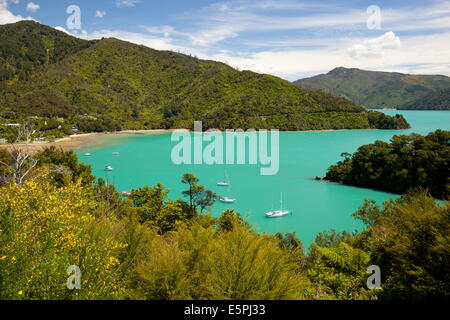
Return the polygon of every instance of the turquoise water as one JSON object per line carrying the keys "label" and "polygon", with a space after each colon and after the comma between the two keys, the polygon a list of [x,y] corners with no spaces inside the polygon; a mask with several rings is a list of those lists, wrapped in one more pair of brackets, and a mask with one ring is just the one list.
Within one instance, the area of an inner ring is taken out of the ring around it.
{"label": "turquoise water", "polygon": [[[254,227],[257,231],[273,234],[277,232],[294,232],[307,245],[313,241],[317,233],[330,229],[351,231],[363,229],[363,225],[352,217],[351,213],[357,210],[366,197],[380,202],[397,195],[377,191],[345,186],[313,180],[314,176],[324,176],[328,167],[338,161],[342,152],[354,152],[359,146],[379,140],[387,141],[394,135],[416,132],[422,134],[439,129],[450,130],[450,111],[384,111],[388,114],[402,113],[412,125],[412,130],[379,130],[312,132],[290,132],[280,133],[280,168],[278,174],[273,176],[261,176],[259,165],[174,165],[171,160],[171,152],[176,143],[171,141],[171,134],[120,136],[111,138],[110,143],[102,147],[78,150],[78,156],[83,162],[91,165],[96,176],[106,178],[117,186],[118,191],[127,191],[145,185],[155,185],[158,181],[171,190],[170,198],[181,198],[181,191],[186,189],[186,185],[181,184],[180,179],[184,173],[191,172],[200,178],[200,183],[221,195],[237,198],[237,202],[233,204],[216,203],[211,211],[215,217],[228,208],[233,208],[240,212]],[[264,212],[278,208],[281,191],[283,195],[283,206],[292,211],[292,215],[274,219],[265,218]],[[216,183],[224,179],[225,171],[233,184],[230,188],[217,187]],[[111,165],[115,171],[106,173],[103,169],[107,165]],[[87,152],[92,153],[91,157],[83,156]],[[113,156],[112,152],[121,152]]]}

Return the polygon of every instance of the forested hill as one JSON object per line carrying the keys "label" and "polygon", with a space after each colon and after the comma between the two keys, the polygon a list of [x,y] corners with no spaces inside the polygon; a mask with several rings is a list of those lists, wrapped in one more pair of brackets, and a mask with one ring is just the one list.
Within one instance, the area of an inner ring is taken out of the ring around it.
{"label": "forested hill", "polygon": [[413,101],[402,106],[401,105],[401,109],[414,110],[449,110],[450,106],[450,87],[444,89],[438,90],[427,95],[422,98]]}
{"label": "forested hill", "polygon": [[43,26],[33,21],[23,21],[18,23],[5,25],[0,25],[0,81],[19,79],[23,79],[30,75],[38,66],[51,64],[59,61],[63,59],[67,56],[78,52],[92,45],[95,41],[88,41],[76,38],[59,31],[53,28]]}
{"label": "forested hill", "polygon": [[[81,131],[111,131],[121,129],[191,128],[194,120],[203,120],[205,128],[278,128],[282,130],[378,128],[403,128],[408,126],[403,118],[385,117],[379,114],[369,114],[365,110],[346,99],[322,92],[300,88],[289,82],[273,76],[246,71],[239,72],[225,64],[167,51],[159,51],[115,39],[104,39],[90,42],[74,38],[64,33],[34,22],[27,21],[0,27],[3,42],[7,46],[12,42],[12,49],[3,49],[3,60],[12,62],[5,67],[13,70],[0,84],[0,116],[8,119],[34,117],[48,119],[65,118],[64,123],[59,125],[55,122],[45,121],[46,128],[68,130],[67,126],[76,127]],[[31,66],[24,72],[21,66]]]}
{"label": "forested hill", "polygon": [[443,95],[442,90],[450,90],[450,78],[445,76],[437,75],[412,75],[389,72],[381,72],[367,71],[353,68],[351,69],[339,67],[334,69],[328,73],[296,81],[295,84],[302,87],[315,90],[320,89],[336,95],[348,98],[356,104],[371,108],[382,108],[387,107],[401,109],[450,110],[450,100],[447,95]]}
{"label": "forested hill", "polygon": [[353,155],[344,153],[345,159],[329,168],[325,178],[327,180],[360,187],[372,188],[397,193],[406,193],[409,189],[420,188],[427,189],[432,196],[446,200],[450,197],[450,131],[437,130],[425,136],[414,134],[407,136],[394,136],[389,143],[381,141],[362,146]]}

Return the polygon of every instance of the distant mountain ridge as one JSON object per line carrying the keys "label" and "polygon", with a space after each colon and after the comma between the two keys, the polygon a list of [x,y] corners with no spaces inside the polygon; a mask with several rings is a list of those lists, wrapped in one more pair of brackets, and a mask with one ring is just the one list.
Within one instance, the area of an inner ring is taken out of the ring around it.
{"label": "distant mountain ridge", "polygon": [[[348,68],[338,67],[325,74],[318,75],[310,78],[302,79],[295,81],[294,84],[304,88],[315,90],[320,90],[344,97],[359,105],[369,108],[425,109],[450,110],[450,101],[445,93],[450,87],[450,78],[442,75],[414,75],[391,72],[368,71],[352,68]],[[437,104],[427,103],[423,99],[440,101]]]}
{"label": "distant mountain ridge", "polygon": [[[396,118],[368,112],[345,98],[337,97],[327,93],[300,88],[289,82],[274,76],[246,71],[238,71],[223,63],[198,59],[190,56],[168,51],[160,51],[116,39],[103,39],[95,41],[85,41],[32,21],[23,21],[13,24],[0,26],[2,53],[2,70],[7,70],[0,84],[0,116],[7,118],[26,119],[32,117],[52,118],[63,117],[66,125],[76,126],[81,132],[100,131],[112,131],[123,129],[192,128],[194,120],[202,120],[205,128],[256,128],[278,128],[283,130],[381,128],[394,129],[408,127],[407,123],[401,116]],[[58,128],[57,122],[53,122],[52,127]],[[45,127],[51,127],[46,120]]]}

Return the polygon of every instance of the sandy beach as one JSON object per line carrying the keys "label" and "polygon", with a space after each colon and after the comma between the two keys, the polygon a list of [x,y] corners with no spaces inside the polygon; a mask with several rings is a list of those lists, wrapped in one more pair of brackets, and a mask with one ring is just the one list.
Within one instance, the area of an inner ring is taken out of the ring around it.
{"label": "sandy beach", "polygon": [[[126,130],[118,132],[93,133],[89,133],[73,135],[59,139],[53,142],[25,144],[17,144],[14,146],[21,148],[27,148],[31,152],[35,152],[47,147],[55,146],[64,150],[74,150],[91,147],[100,146],[107,142],[112,137],[139,135],[146,135],[161,134],[174,131],[175,130],[158,129],[153,130]],[[6,144],[0,144],[0,148],[8,148],[12,145]]]}

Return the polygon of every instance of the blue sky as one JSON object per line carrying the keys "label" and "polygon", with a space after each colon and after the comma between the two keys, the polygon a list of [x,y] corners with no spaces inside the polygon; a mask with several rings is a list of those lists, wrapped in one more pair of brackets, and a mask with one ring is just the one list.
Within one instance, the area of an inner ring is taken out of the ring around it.
{"label": "blue sky", "polygon": [[[420,74],[441,74],[450,75],[450,0],[378,1],[349,0],[343,1],[252,0],[219,1],[203,0],[69,0],[0,0],[0,24],[10,23],[24,19],[32,19],[82,38],[93,39],[104,37],[113,37],[162,50],[172,50],[197,56],[201,58],[223,61],[236,68],[272,74],[291,80],[326,72],[339,66]],[[81,14],[80,28],[74,29],[66,23],[70,15],[66,9],[71,5],[78,6]]]}

